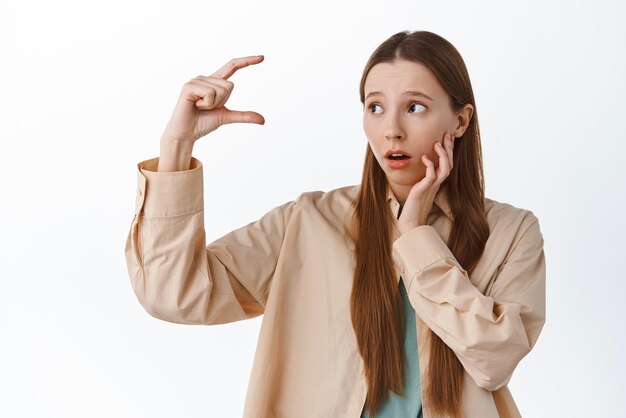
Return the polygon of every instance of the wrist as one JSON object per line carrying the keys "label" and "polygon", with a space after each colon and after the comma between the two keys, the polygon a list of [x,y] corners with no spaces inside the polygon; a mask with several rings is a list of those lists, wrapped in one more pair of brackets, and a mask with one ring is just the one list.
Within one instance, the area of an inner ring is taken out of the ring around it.
{"label": "wrist", "polygon": [[160,156],[159,160],[158,171],[180,171],[189,170],[191,159],[193,148],[193,141],[183,141],[162,139],[160,145]]}
{"label": "wrist", "polygon": [[401,224],[403,225],[398,225],[398,229],[401,235],[403,235],[408,232],[417,227],[421,225],[419,224],[413,224],[407,225]]}

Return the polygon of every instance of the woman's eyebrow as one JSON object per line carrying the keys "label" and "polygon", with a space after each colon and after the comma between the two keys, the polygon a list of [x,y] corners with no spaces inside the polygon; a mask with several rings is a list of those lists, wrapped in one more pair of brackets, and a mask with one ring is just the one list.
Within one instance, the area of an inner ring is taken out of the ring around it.
{"label": "woman's eyebrow", "polygon": [[[431,97],[422,92],[413,90],[407,90],[409,91],[405,91],[401,94],[409,96],[421,96],[426,98],[432,101],[434,101]],[[368,93],[366,97],[366,99],[370,97],[371,96],[375,96],[380,95],[384,96],[383,92],[377,91],[373,91],[369,93]]]}

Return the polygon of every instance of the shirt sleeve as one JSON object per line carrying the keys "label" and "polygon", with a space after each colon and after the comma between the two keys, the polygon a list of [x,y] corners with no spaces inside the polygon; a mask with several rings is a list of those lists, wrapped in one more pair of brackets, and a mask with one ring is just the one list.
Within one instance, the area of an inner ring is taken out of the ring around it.
{"label": "shirt sleeve", "polygon": [[190,170],[158,173],[158,157],[138,163],[136,209],[126,241],[125,256],[132,287],[140,303],[150,315],[163,320],[176,323],[213,325],[248,319],[263,314],[272,278],[282,246],[284,234],[295,203],[291,201],[270,210],[259,219],[233,231],[207,245],[205,236],[202,163],[192,157]]}
{"label": "shirt sleeve", "polygon": [[393,255],[409,285],[409,297],[418,315],[455,353],[466,370],[478,386],[494,392],[508,383],[517,364],[534,346],[545,322],[545,261],[542,236],[538,220],[531,211],[527,211],[507,257],[503,263],[488,295],[482,294],[470,280],[467,272],[463,269],[436,230],[430,225],[419,226],[400,236],[393,244]]}

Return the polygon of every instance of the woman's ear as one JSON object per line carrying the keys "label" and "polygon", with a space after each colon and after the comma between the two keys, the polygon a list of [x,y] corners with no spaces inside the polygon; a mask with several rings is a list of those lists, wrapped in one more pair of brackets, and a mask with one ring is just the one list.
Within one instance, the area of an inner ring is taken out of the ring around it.
{"label": "woman's ear", "polygon": [[470,122],[473,115],[473,106],[470,104],[466,104],[461,110],[457,112],[457,125],[453,132],[452,132],[454,136],[458,138],[462,136],[469,125]]}

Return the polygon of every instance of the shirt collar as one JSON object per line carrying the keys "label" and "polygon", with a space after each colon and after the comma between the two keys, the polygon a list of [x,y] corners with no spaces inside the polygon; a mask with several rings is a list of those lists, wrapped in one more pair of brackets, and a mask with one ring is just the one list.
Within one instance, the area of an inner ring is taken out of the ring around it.
{"label": "shirt collar", "polygon": [[[439,208],[449,219],[452,219],[452,213],[449,200],[449,194],[448,190],[447,183],[443,183],[440,187],[435,196],[433,203],[433,207],[431,210],[431,212],[435,210],[435,206]],[[387,188],[387,202],[391,204],[393,202],[399,205],[399,203],[393,192],[391,188],[388,183]]]}

